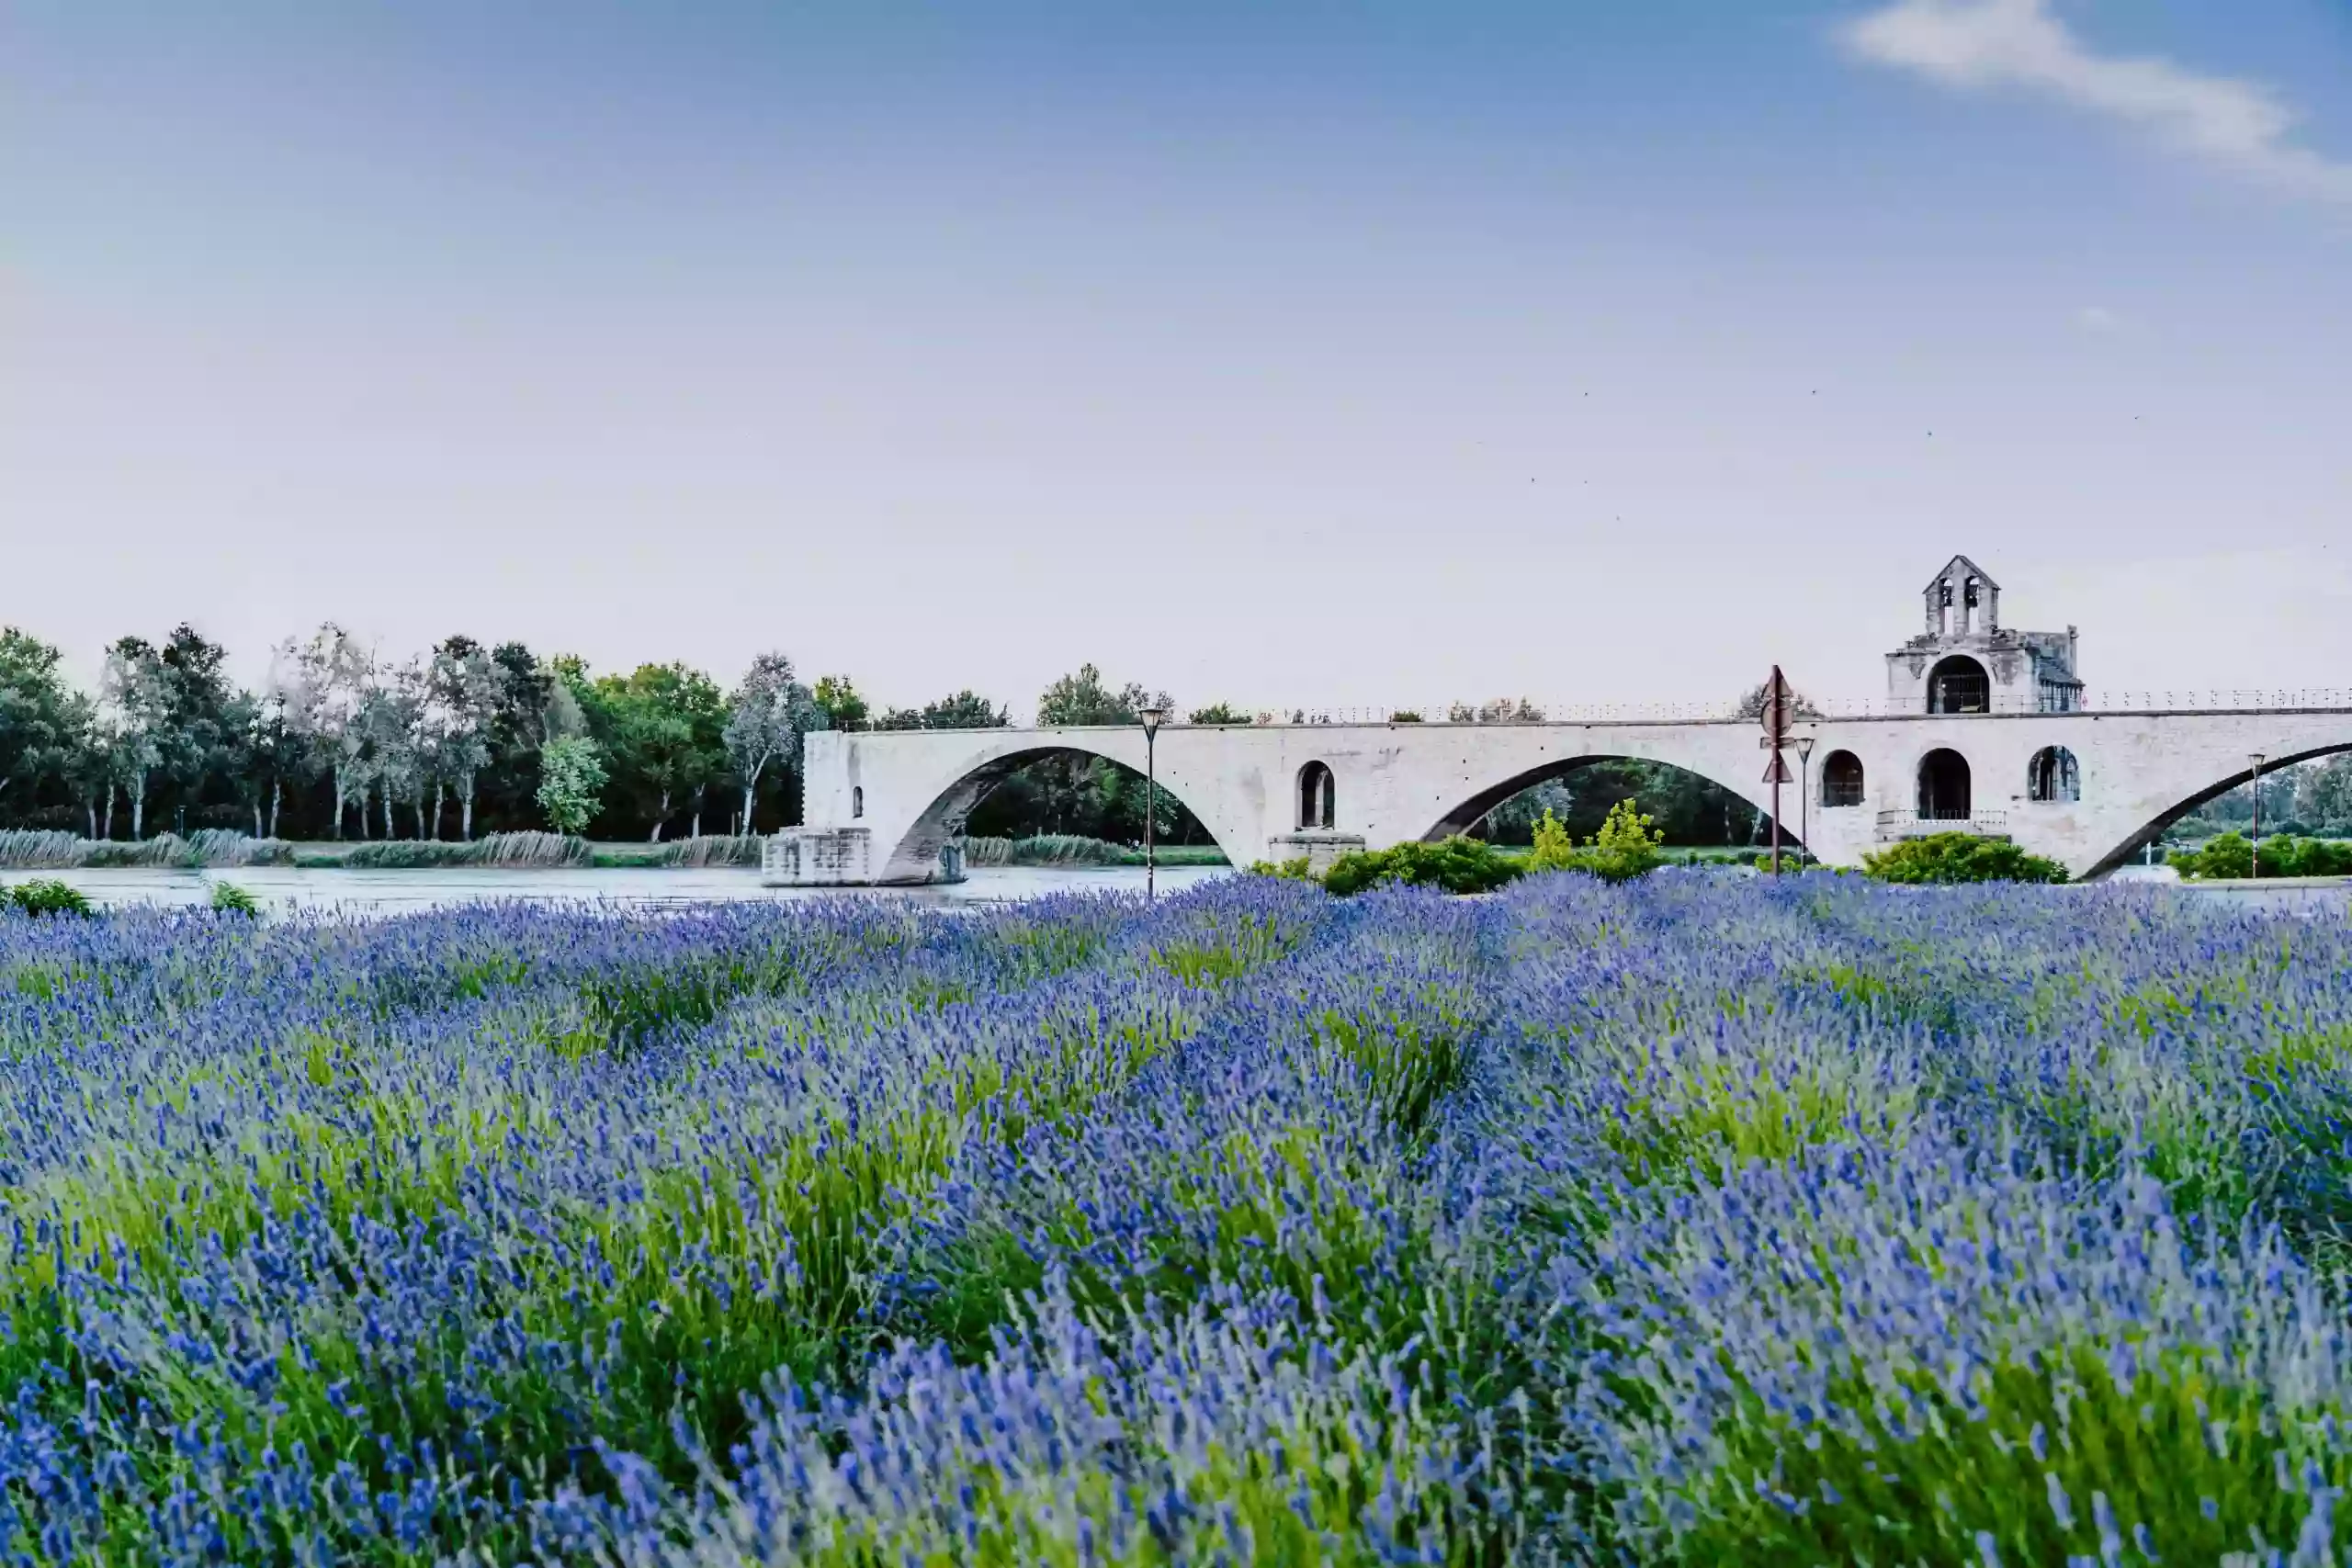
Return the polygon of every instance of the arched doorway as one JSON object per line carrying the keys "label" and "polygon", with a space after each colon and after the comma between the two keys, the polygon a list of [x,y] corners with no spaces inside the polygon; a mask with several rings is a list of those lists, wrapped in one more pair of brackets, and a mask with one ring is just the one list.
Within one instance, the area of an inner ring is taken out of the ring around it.
{"label": "arched doorway", "polygon": [[1964,655],[1952,655],[1938,662],[1930,671],[1928,682],[1928,711],[1931,714],[1976,714],[1991,712],[1989,676],[1982,664]]}
{"label": "arched doorway", "polygon": [[2029,762],[2028,800],[2039,803],[2076,802],[2080,797],[2079,773],[2075,755],[2067,748],[2052,746],[2039,750]]}
{"label": "arched doorway", "polygon": [[1310,761],[1302,767],[1298,775],[1296,825],[1299,829],[1330,829],[1336,825],[1336,795],[1334,776],[1327,765],[1318,761]]}
{"label": "arched doorway", "polygon": [[1821,775],[1821,806],[1826,808],[1861,806],[1865,798],[1865,772],[1860,760],[1850,750],[1840,750],[1832,752],[1825,759]]}
{"label": "arched doorway", "polygon": [[1970,767],[1960,752],[1948,749],[1938,749],[1926,754],[1919,765],[1917,787],[1917,815],[1921,819],[1944,821],[1965,820],[1972,816],[1972,784]]}

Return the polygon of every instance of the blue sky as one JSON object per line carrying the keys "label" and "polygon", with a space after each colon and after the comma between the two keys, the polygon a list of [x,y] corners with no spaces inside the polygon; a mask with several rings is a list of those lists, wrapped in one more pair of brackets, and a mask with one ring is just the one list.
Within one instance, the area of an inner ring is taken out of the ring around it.
{"label": "blue sky", "polygon": [[2081,627],[2095,687],[2352,684],[2352,8],[2333,0],[1901,0],[1894,4],[130,4],[20,0],[0,32],[0,616],[60,641],[86,671],[107,637],[192,617],[258,675],[267,644],[334,615],[402,654],[454,629],[583,654],[601,668],[682,656],[728,677],[765,647],[903,703],[971,684],[1016,705],[1082,659],[1198,701],[1419,705],[1523,691],[1558,702],[1714,698],[1778,660],[1813,691],[1869,695],[1928,574],[1956,549],[1995,572],[2013,622]]}

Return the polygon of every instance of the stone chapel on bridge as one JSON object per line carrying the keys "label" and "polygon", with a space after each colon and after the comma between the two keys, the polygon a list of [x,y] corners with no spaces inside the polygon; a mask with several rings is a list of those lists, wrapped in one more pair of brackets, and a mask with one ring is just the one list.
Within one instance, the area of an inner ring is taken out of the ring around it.
{"label": "stone chapel on bridge", "polygon": [[1924,588],[1925,626],[1923,632],[1887,655],[1887,694],[1892,711],[1936,714],[2074,712],[2082,705],[2083,684],[2077,669],[2078,629],[2070,626],[2064,633],[2020,631],[1999,625],[1999,585],[1965,555],[1955,555]]}

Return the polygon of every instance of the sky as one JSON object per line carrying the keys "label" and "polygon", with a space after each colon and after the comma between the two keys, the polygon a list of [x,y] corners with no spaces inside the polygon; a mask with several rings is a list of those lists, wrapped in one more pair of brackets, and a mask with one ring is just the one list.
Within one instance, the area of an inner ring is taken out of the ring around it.
{"label": "sky", "polygon": [[2352,13],[2347,0],[11,0],[0,30],[0,617],[59,644],[85,680],[111,637],[193,621],[258,681],[272,644],[334,618],[401,659],[453,632],[583,656],[599,671],[681,658],[730,681],[763,649],[906,705],[971,686],[1014,707],[1083,660],[1196,703],[1369,707],[1527,694],[1553,705],[1722,700],[1779,664],[1824,698],[1882,692],[1884,652],[1917,629],[1919,588],[1957,550],[1999,580],[2011,625],[2080,628],[2094,691],[2352,686]]}

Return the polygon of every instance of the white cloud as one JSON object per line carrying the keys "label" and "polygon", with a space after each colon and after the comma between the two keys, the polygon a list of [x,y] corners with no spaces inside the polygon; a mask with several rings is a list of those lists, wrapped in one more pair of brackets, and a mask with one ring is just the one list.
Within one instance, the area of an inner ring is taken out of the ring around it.
{"label": "white cloud", "polygon": [[2352,164],[2336,161],[2291,141],[2294,113],[2265,85],[2199,73],[2164,59],[2102,55],[2091,50],[2052,13],[2048,0],[1899,0],[1848,25],[1840,31],[1846,48],[1864,59],[1967,88],[2013,87],[2033,91],[2141,129],[2178,152],[2202,158],[2298,196],[2352,204]]}

